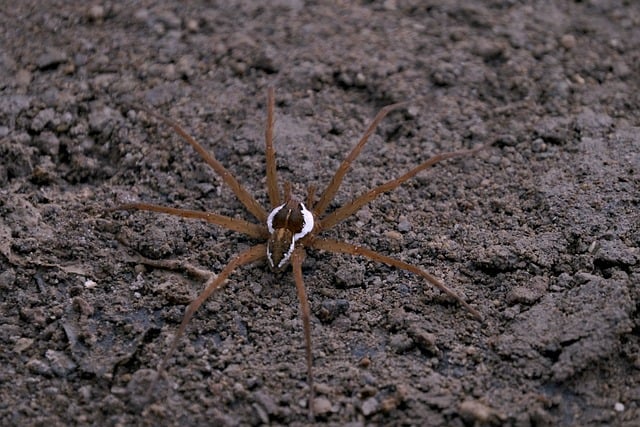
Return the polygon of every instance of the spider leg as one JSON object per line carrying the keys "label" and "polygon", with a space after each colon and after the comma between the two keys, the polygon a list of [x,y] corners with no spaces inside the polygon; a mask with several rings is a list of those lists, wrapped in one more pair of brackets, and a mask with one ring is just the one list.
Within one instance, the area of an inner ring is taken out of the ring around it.
{"label": "spider leg", "polygon": [[184,333],[189,322],[195,313],[211,294],[220,288],[231,273],[239,267],[259,260],[266,257],[266,244],[260,244],[250,248],[233,258],[221,272],[217,276],[210,272],[198,268],[188,264],[181,263],[174,261],[160,261],[144,260],[143,263],[161,268],[172,269],[183,269],[194,275],[201,277],[206,278],[205,289],[186,308],[185,313],[178,330],[172,341],[169,349],[163,358],[160,364],[155,378],[149,389],[149,393],[152,393],[155,388],[155,383],[165,369],[168,361],[176,349],[182,336]]}
{"label": "spider leg", "polygon": [[408,271],[424,278],[434,286],[457,301],[475,317],[482,322],[482,315],[475,309],[468,304],[464,299],[433,276],[425,271],[413,265],[381,254],[372,250],[344,242],[323,238],[315,238],[306,244],[313,248],[332,252],[364,256],[369,259]]}
{"label": "spider leg", "polygon": [[305,257],[305,253],[303,247],[299,247],[294,250],[291,258],[291,262],[300,306],[301,315],[303,323],[305,342],[306,359],[309,390],[309,399],[308,404],[309,414],[309,418],[313,420],[313,409],[314,397],[313,380],[312,365],[313,361],[312,356],[311,333],[310,322],[310,309],[302,275],[302,263]]}
{"label": "spider leg", "polygon": [[456,157],[460,157],[473,154],[487,147],[493,143],[492,142],[472,149],[441,153],[430,158],[428,160],[399,177],[376,187],[353,200],[349,203],[337,209],[319,221],[319,231],[326,230],[331,228],[340,222],[357,212],[360,208],[373,200],[383,193],[393,190],[422,171],[435,164],[444,160]]}
{"label": "spider leg", "polygon": [[128,203],[108,210],[110,211],[119,210],[138,210],[158,212],[186,218],[201,219],[219,226],[235,231],[240,232],[254,238],[266,238],[268,235],[264,227],[247,221],[226,216],[208,212],[181,209],[168,207],[146,203]]}
{"label": "spider leg", "polygon": [[268,196],[272,207],[273,208],[280,205],[280,197],[277,180],[276,155],[273,143],[274,112],[275,98],[275,91],[273,87],[269,87],[267,97],[267,121],[265,131],[266,157],[266,172]]}
{"label": "spider leg", "polygon": [[322,194],[317,204],[313,208],[315,217],[319,218],[325,211],[337,192],[347,171],[351,164],[360,153],[366,143],[384,117],[392,111],[400,108],[408,104],[408,102],[403,102],[386,106],[381,109],[374,118],[357,144],[343,161],[334,175],[329,184]]}
{"label": "spider leg", "polygon": [[284,197],[285,202],[288,202],[290,199],[291,201],[292,193],[292,185],[290,181],[285,181],[283,185]]}
{"label": "spider leg", "polygon": [[266,221],[267,213],[265,210],[255,199],[219,161],[192,137],[176,122],[144,107],[138,107],[150,115],[163,122],[174,129],[182,139],[192,146],[205,161],[221,178],[233,192],[250,213],[262,223]]}
{"label": "spider leg", "polygon": [[307,189],[307,206],[311,207],[314,205],[316,192],[316,186],[312,184],[310,184]]}

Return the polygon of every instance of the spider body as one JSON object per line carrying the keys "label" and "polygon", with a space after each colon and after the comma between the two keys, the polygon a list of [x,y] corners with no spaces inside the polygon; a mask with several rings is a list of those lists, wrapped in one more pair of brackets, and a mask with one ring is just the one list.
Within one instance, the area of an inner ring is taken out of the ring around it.
{"label": "spider body", "polygon": [[288,201],[272,210],[268,217],[266,222],[268,230],[270,234],[267,244],[267,259],[270,266],[274,271],[278,272],[283,271],[290,259],[297,241],[309,234],[313,229],[315,223],[313,213],[307,209],[303,203],[292,197],[290,197]]}
{"label": "spider body", "polygon": [[273,272],[282,272],[291,264],[299,302],[304,334],[309,396],[308,407],[310,416],[313,416],[313,386],[311,332],[310,324],[311,314],[302,275],[302,265],[308,249],[321,250],[335,253],[357,255],[414,273],[457,301],[475,317],[481,320],[481,315],[462,298],[429,273],[418,267],[363,247],[332,239],[319,237],[320,233],[333,227],[356,212],[381,194],[393,190],[422,171],[443,160],[474,154],[489,144],[471,149],[441,153],[432,157],[400,176],[356,197],[345,205],[327,214],[325,212],[337,192],[346,173],[380,122],[389,112],[404,107],[406,103],[390,105],[379,111],[361,138],[341,164],[325,190],[315,200],[315,188],[310,185],[306,204],[291,196],[291,185],[286,182],[282,200],[278,185],[275,152],[273,144],[274,106],[274,89],[270,87],[267,98],[267,121],[265,133],[267,190],[271,208],[269,213],[258,203],[223,165],[175,122],[143,108],[148,114],[166,123],[200,154],[203,159],[234,193],[247,210],[257,219],[257,223],[213,213],[175,208],[140,202],[122,205],[111,210],[140,210],[158,212],[187,218],[200,219],[263,241],[234,257],[217,275],[185,263],[141,259],[142,263],[159,268],[182,269],[205,279],[204,290],[187,307],[182,321],[169,349],[159,365],[157,379],[175,350],[191,318],[208,297],[222,286],[231,273],[241,266],[266,259]]}

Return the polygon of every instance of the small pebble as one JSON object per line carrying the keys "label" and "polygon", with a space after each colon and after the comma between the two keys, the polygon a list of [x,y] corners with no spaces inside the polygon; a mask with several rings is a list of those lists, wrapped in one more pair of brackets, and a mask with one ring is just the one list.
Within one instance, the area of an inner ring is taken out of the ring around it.
{"label": "small pebble", "polygon": [[396,231],[391,230],[384,232],[384,237],[391,240],[398,241],[402,241],[403,238],[401,233]]}
{"label": "small pebble", "polygon": [[92,305],[87,302],[84,298],[80,297],[75,297],[72,301],[72,305],[75,311],[79,313],[84,316],[92,316],[94,313],[94,309]]}
{"label": "small pebble", "polygon": [[506,418],[504,415],[498,412],[481,402],[476,400],[466,400],[460,404],[459,409],[460,416],[467,421],[482,424],[492,423]]}
{"label": "small pebble", "polygon": [[31,347],[34,341],[33,339],[24,337],[20,337],[16,342],[14,348],[14,352],[19,353],[17,354],[21,353]]}
{"label": "small pebble", "polygon": [[411,231],[412,227],[411,223],[408,220],[405,216],[400,216],[398,224],[398,228],[397,226],[399,232],[406,232]]}
{"label": "small pebble", "polygon": [[45,126],[53,121],[55,116],[55,112],[52,108],[48,108],[40,111],[38,113],[34,118],[31,123],[31,130],[36,131],[34,132],[39,132],[44,129]]}
{"label": "small pebble", "polygon": [[576,45],[576,39],[573,35],[569,34],[566,34],[561,37],[560,42],[562,46],[566,49],[571,49],[575,47]]}
{"label": "small pebble", "polygon": [[370,366],[371,364],[371,359],[368,357],[366,356],[361,359],[360,358],[359,364],[361,367],[366,368]]}
{"label": "small pebble", "polygon": [[52,370],[57,376],[61,377],[65,377],[77,368],[77,365],[72,361],[70,357],[63,352],[49,349],[45,352],[45,356],[49,362]]}
{"label": "small pebble", "polygon": [[51,376],[51,368],[48,363],[42,360],[35,358],[31,358],[26,364],[26,366],[30,372],[40,375],[45,376]]}
{"label": "small pebble", "polygon": [[385,413],[389,413],[393,410],[398,406],[400,402],[396,396],[392,396],[387,398],[382,401],[380,407],[381,407],[381,411]]}
{"label": "small pebble", "polygon": [[373,414],[378,411],[379,404],[378,400],[374,397],[370,397],[363,402],[361,408],[362,413],[365,417]]}
{"label": "small pebble", "polygon": [[313,404],[313,409],[315,414],[318,415],[325,415],[332,411],[332,407],[331,403],[327,398],[323,397],[318,397],[314,399]]}
{"label": "small pebble", "polygon": [[68,57],[65,51],[52,49],[40,55],[36,60],[36,65],[38,69],[43,69],[54,68],[60,64],[66,61]]}
{"label": "small pebble", "polygon": [[98,21],[103,19],[105,15],[105,10],[103,6],[101,5],[94,5],[89,8],[88,14],[89,18],[95,21]]}
{"label": "small pebble", "polygon": [[188,21],[187,19],[186,26],[187,30],[191,32],[197,32],[199,29],[199,25],[197,20],[193,19],[189,19]]}

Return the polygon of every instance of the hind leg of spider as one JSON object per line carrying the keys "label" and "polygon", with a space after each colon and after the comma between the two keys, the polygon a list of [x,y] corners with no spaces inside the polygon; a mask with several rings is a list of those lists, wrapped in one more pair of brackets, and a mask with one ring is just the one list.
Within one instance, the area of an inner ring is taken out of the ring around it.
{"label": "hind leg of spider", "polygon": [[220,288],[231,273],[241,266],[257,261],[266,257],[266,244],[259,244],[246,250],[232,259],[218,275],[191,265],[187,263],[183,263],[175,261],[157,261],[142,259],[142,263],[155,267],[173,270],[184,270],[196,276],[206,279],[205,288],[187,307],[180,325],[172,341],[169,349],[162,359],[157,371],[155,378],[149,388],[149,398],[154,391],[156,382],[164,371],[169,360],[175,351],[186,328],[189,322],[200,306],[206,301],[209,296]]}
{"label": "hind leg of spider", "polygon": [[446,286],[432,275],[421,269],[413,265],[381,254],[372,250],[344,242],[322,238],[314,238],[311,242],[306,244],[310,247],[331,252],[363,256],[372,260],[379,262],[408,271],[424,278],[430,283],[444,293],[457,301],[470,313],[481,322],[484,318],[477,310],[472,307],[460,296]]}
{"label": "hind leg of spider", "polygon": [[301,319],[302,317],[305,342],[305,348],[307,369],[309,392],[308,408],[309,412],[309,419],[313,419],[314,413],[314,398],[313,377],[312,366],[313,362],[312,357],[311,331],[310,322],[310,309],[302,275],[302,262],[304,261],[305,253],[303,248],[299,247],[294,250],[291,258],[291,262],[297,291],[300,307]]}
{"label": "hind leg of spider", "polygon": [[129,203],[109,209],[108,211],[131,210],[138,210],[158,212],[181,217],[193,219],[201,219],[219,226],[248,235],[255,238],[264,238],[268,237],[267,231],[264,227],[247,221],[213,213],[207,212],[181,209],[146,203]]}

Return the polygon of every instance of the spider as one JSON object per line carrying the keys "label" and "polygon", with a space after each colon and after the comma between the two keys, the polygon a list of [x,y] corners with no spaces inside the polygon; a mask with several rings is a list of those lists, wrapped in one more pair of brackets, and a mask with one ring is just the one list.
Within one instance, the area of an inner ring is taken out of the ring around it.
{"label": "spider", "polygon": [[309,399],[307,403],[309,416],[313,417],[314,397],[310,319],[310,308],[303,279],[302,266],[308,248],[342,254],[359,255],[418,275],[443,292],[457,301],[477,319],[482,320],[480,313],[435,277],[418,267],[354,244],[318,236],[343,221],[380,195],[396,188],[430,166],[447,159],[475,154],[489,144],[470,149],[441,153],[430,158],[402,175],[360,195],[334,211],[326,213],[340,186],[346,173],[382,120],[392,111],[403,107],[408,103],[396,103],[382,108],[374,118],[359,141],[340,165],[325,190],[316,199],[315,188],[310,185],[304,202],[292,194],[291,183],[283,184],[283,194],[279,190],[276,163],[276,155],[273,142],[275,91],[271,86],[267,94],[267,118],[265,131],[267,192],[271,208],[268,212],[218,160],[183,129],[177,122],[141,107],[142,110],[169,126],[198,153],[232,191],[245,208],[255,217],[257,223],[209,212],[189,210],[139,202],[121,205],[111,210],[136,210],[157,212],[187,218],[200,219],[224,228],[245,234],[251,238],[263,241],[236,255],[217,275],[193,266],[172,261],[156,261],[145,259],[142,263],[161,268],[175,269],[181,268],[205,279],[204,289],[186,308],[184,316],[168,351],[164,356],[158,368],[156,378],[162,373],[175,350],[192,317],[209,296],[222,287],[228,277],[239,267],[265,259],[273,272],[282,273],[291,264],[299,302],[304,334]]}

